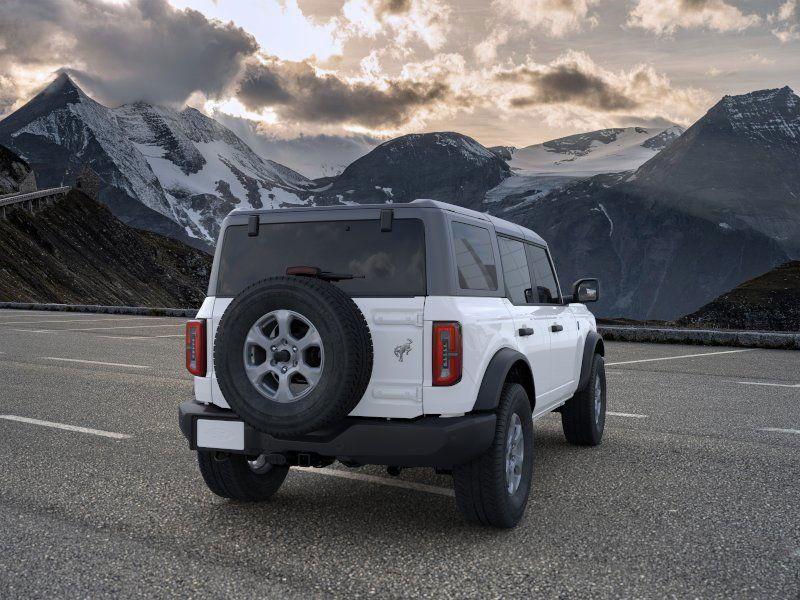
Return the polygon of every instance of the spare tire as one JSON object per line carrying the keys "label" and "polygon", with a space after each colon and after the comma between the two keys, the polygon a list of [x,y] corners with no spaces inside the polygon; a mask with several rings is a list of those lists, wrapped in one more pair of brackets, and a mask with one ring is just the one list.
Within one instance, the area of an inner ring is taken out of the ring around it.
{"label": "spare tire", "polygon": [[357,404],[365,392],[371,377],[373,362],[372,340],[366,320],[358,307],[348,295],[331,283],[307,277],[278,276],[265,279],[243,290],[226,309],[217,329],[214,350],[214,366],[220,389],[231,408],[250,426],[276,437],[292,437],[323,429],[344,418]]}

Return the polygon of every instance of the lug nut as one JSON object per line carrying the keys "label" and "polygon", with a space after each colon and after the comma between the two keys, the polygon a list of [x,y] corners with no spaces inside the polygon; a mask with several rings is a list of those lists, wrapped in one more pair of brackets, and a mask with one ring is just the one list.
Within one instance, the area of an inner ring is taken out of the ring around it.
{"label": "lug nut", "polygon": [[274,352],[278,349],[277,348],[275,345],[272,345],[270,348],[271,351]]}
{"label": "lug nut", "polygon": [[292,351],[296,353],[298,351],[296,346],[293,346],[292,349]]}
{"label": "lug nut", "polygon": [[287,371],[288,370],[285,366],[281,368],[281,372],[285,374]]}

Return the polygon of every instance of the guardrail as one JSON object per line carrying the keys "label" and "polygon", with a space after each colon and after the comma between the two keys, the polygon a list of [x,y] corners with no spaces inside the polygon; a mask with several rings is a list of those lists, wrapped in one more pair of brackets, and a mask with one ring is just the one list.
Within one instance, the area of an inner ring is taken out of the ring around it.
{"label": "guardrail", "polygon": [[15,193],[0,195],[0,219],[6,216],[6,208],[19,204],[29,203],[28,208],[33,209],[35,204],[38,208],[42,201],[47,203],[66,195],[72,187],[66,186],[51,188],[34,192],[20,193]]}
{"label": "guardrail", "polygon": [[678,344],[716,345],[744,347],[782,349],[800,349],[800,332],[786,332],[698,329],[636,326],[614,326],[598,325],[598,330],[606,340],[615,341]]}
{"label": "guardrail", "polygon": [[[617,341],[674,344],[715,345],[777,349],[800,349],[800,332],[737,331],[729,330],[694,329],[599,325],[598,330],[607,341]],[[117,314],[147,316],[163,316],[192,318],[196,315],[198,308],[143,307],[11,302],[0,302],[0,309],[33,310]]]}

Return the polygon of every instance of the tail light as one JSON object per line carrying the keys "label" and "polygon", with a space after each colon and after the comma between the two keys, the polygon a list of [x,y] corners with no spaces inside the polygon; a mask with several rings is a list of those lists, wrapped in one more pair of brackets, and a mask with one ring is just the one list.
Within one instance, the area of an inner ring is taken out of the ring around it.
{"label": "tail light", "polygon": [[185,340],[185,348],[186,368],[192,375],[203,377],[206,375],[206,321],[202,319],[188,321],[186,325]]}
{"label": "tail light", "polygon": [[463,360],[461,327],[458,322],[434,322],[433,327],[433,386],[451,386],[461,381]]}

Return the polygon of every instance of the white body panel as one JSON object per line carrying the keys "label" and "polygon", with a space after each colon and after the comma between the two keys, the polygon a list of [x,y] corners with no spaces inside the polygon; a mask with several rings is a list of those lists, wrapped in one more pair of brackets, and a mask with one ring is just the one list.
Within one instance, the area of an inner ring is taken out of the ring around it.
{"label": "white body panel", "polygon": [[[423,414],[423,324],[424,297],[411,298],[358,298],[354,300],[367,321],[372,336],[374,353],[373,370],[369,385],[360,402],[350,414],[354,416],[413,418]],[[199,402],[212,403],[223,408],[230,408],[219,387],[213,368],[213,353],[216,330],[224,313],[232,302],[233,298],[207,298],[198,314],[198,318],[207,318],[207,374],[205,378],[195,377],[195,395]]]}
{"label": "white body panel", "polygon": [[[364,417],[413,418],[423,415],[455,416],[469,412],[473,409],[484,374],[493,356],[501,349],[508,348],[518,351],[527,357],[532,369],[536,391],[534,419],[563,404],[577,389],[584,343],[588,332],[596,328],[594,316],[583,305],[555,306],[531,305],[515,306],[505,298],[432,296],[427,298],[354,298],[367,321],[373,338],[374,358],[372,376],[367,391],[350,415]],[[463,347],[463,372],[461,381],[451,387],[432,386],[432,325],[434,321],[458,321],[462,324]],[[213,371],[213,343],[219,321],[233,299],[207,297],[196,317],[207,319],[208,372],[206,377],[194,377],[195,396],[198,401],[228,408]],[[533,327],[534,335],[520,337],[517,332],[523,327]],[[562,332],[551,332],[551,326],[557,323],[563,326]]]}

